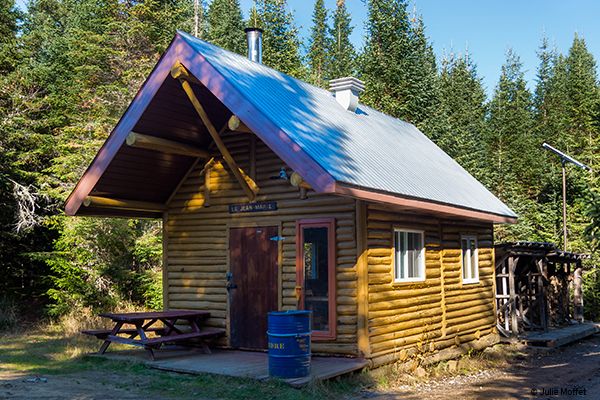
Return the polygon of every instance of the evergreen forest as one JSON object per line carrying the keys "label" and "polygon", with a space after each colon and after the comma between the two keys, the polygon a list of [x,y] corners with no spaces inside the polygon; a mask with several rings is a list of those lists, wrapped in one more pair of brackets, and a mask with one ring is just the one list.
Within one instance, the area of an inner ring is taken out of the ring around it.
{"label": "evergreen forest", "polygon": [[[17,7],[14,0],[0,0],[0,330],[13,323],[8,310],[37,318],[53,318],[86,309],[96,313],[131,303],[134,307],[161,308],[161,221],[65,217],[62,204],[177,31],[195,32],[193,0],[31,0],[25,9]],[[427,31],[427,21],[415,14],[407,0],[366,0],[368,13],[364,43],[357,49],[349,38],[355,26],[343,0],[337,0],[335,8],[327,10],[323,0],[315,0],[310,34],[304,39],[285,0],[257,0],[252,10],[242,10],[238,0],[200,1],[198,37],[232,51],[245,54],[244,26],[254,25],[264,29],[264,64],[326,89],[329,79],[353,75],[366,82],[361,102],[416,126],[521,216],[515,225],[497,225],[495,242],[528,241],[562,243],[562,201],[561,164],[557,157],[541,148],[544,141],[592,167],[592,173],[567,165],[567,191],[569,242],[567,250],[591,254],[585,274],[585,301],[588,318],[600,318],[600,275],[592,266],[600,264],[600,84],[595,60],[582,36],[574,35],[567,53],[558,52],[547,38],[540,37],[535,88],[528,88],[519,55],[509,50],[492,94],[488,97],[474,58],[466,52],[436,58]]]}

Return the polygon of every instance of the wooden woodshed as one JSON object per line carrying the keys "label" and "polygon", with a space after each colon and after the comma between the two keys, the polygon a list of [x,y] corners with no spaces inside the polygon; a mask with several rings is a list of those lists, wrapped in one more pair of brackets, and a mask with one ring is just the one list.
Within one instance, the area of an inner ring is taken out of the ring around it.
{"label": "wooden woodshed", "polygon": [[162,218],[164,233],[164,299],[166,309],[203,309],[211,312],[210,325],[227,329],[220,346],[261,350],[266,348],[266,314],[273,310],[308,309],[313,310],[313,352],[368,358],[374,366],[420,354],[440,359],[472,347],[481,347],[497,341],[494,279],[494,224],[515,222],[514,213],[411,124],[392,118],[357,102],[363,83],[351,77],[333,81],[331,91],[320,89],[179,31],[68,199],[65,209],[68,215]]}

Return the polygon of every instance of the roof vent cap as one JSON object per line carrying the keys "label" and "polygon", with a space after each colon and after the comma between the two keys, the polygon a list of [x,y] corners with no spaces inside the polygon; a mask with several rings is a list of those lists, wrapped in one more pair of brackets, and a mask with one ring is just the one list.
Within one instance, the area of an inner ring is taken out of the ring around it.
{"label": "roof vent cap", "polygon": [[329,82],[330,91],[332,91],[338,103],[348,111],[355,112],[358,106],[359,96],[365,89],[364,82],[354,77],[345,77],[342,78],[331,80]]}

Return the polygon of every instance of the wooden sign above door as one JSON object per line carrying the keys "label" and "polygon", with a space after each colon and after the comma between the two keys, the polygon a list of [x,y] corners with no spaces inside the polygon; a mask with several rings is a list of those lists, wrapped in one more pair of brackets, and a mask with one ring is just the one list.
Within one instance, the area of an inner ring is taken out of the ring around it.
{"label": "wooden sign above door", "polygon": [[235,204],[229,205],[229,213],[233,214],[238,213],[260,212],[271,211],[275,211],[278,209],[277,202],[271,201],[273,202],[260,202],[241,204]]}

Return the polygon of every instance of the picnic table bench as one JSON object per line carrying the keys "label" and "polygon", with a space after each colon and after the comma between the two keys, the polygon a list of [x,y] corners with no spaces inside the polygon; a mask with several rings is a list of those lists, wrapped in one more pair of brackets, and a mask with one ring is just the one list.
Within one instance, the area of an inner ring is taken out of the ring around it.
{"label": "picnic table bench", "polygon": [[[114,323],[114,328],[107,329],[83,330],[83,334],[94,336],[104,341],[99,350],[99,354],[104,354],[112,342],[127,344],[142,347],[148,351],[152,360],[154,360],[154,350],[159,349],[164,343],[184,343],[194,339],[200,344],[205,352],[210,353],[206,341],[226,334],[224,329],[201,326],[201,322],[206,320],[210,315],[208,311],[185,310],[170,310],[168,311],[122,313],[108,313],[100,314],[101,317],[111,319]],[[177,322],[185,322],[192,330],[186,333],[177,326]],[[124,328],[123,325],[133,325],[135,328]],[[150,332],[159,336],[153,337],[147,337]],[[153,326],[160,322],[164,326]]]}

